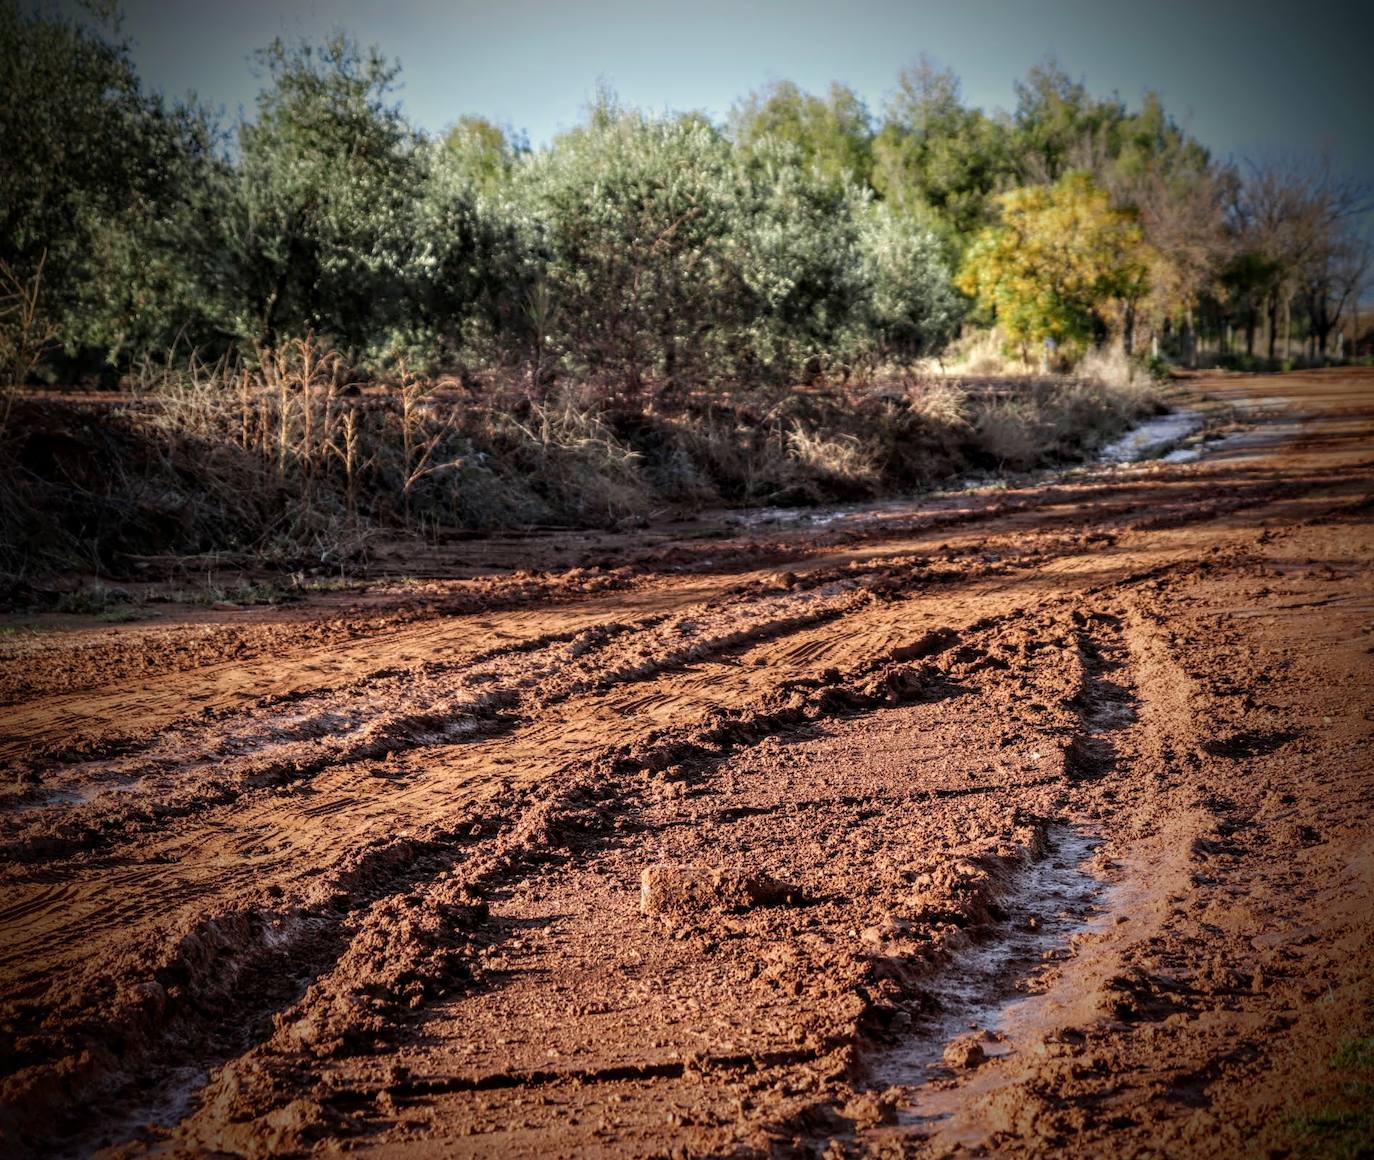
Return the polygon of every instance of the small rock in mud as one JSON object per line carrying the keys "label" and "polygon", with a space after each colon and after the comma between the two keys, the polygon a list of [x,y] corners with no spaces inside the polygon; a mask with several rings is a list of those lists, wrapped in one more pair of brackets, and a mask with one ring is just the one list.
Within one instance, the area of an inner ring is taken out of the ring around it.
{"label": "small rock in mud", "polygon": [[948,1044],[943,1053],[943,1060],[947,1066],[957,1069],[968,1069],[975,1068],[987,1060],[987,1055],[979,1035],[972,1034],[959,1037]]}
{"label": "small rock in mud", "polygon": [[1298,823],[1293,823],[1285,827],[1281,827],[1280,838],[1284,845],[1304,847],[1320,844],[1323,840],[1321,833],[1310,824]]}
{"label": "small rock in mud", "polygon": [[908,926],[893,915],[889,914],[882,916],[879,922],[863,929],[859,934],[862,941],[873,944],[881,944],[900,937],[907,932]]}
{"label": "small rock in mud", "polygon": [[745,910],[757,906],[798,903],[802,898],[801,888],[765,876],[721,869],[685,865],[660,864],[644,868],[641,879],[641,911],[648,914],[689,913],[725,910]]}

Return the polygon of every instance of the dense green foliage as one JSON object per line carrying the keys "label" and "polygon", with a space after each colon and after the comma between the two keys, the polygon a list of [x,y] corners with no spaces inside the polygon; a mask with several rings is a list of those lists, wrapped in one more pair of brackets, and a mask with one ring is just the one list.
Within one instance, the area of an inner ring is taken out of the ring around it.
{"label": "dense green foliage", "polygon": [[225,206],[214,194],[220,164],[211,125],[198,109],[170,105],[144,92],[122,46],[66,20],[37,18],[12,3],[0,3],[0,257],[8,289],[41,275],[44,307],[69,349],[93,348],[115,357],[168,344],[180,328],[204,329],[196,277],[212,259],[199,243],[198,227],[210,196],[218,214]]}
{"label": "dense green foliage", "polygon": [[279,40],[259,56],[269,82],[259,97],[257,119],[239,128],[239,153],[229,205],[228,254],[232,267],[228,282],[230,320],[236,333],[271,347],[282,337],[310,329],[327,332],[346,348],[357,349],[404,318],[407,285],[416,257],[415,191],[421,187],[423,173],[411,133],[398,111],[383,101],[395,71],[375,52],[364,56],[343,39],[335,39],[317,54],[308,46],[293,54]]}
{"label": "dense green foliage", "polygon": [[970,307],[1017,344],[1049,335],[1078,342],[1114,335],[1192,336],[1203,321],[1243,333],[1252,352],[1257,328],[1299,330],[1323,349],[1365,273],[1350,227],[1360,198],[1329,173],[1270,170],[1242,176],[1216,163],[1149,97],[1138,111],[1094,96],[1052,64],[1036,68],[1018,86],[1015,110],[989,113],[963,104],[956,77],[924,60],[905,72],[880,117],[841,84],[817,97],[783,81],[742,99],[723,126],[696,114],[648,116],[601,95],[581,124],[536,151],[510,130],[466,114],[438,139],[410,126],[392,95],[397,66],[341,35],[321,46],[272,44],[257,57],[264,84],[253,115],[226,131],[201,109],[145,92],[117,31],[92,17],[0,0],[0,373],[14,382],[46,357],[52,375],[184,351],[253,353],[313,331],[361,364],[463,369],[506,368],[539,392],[561,376],[603,382],[627,396],[855,373],[940,352]]}

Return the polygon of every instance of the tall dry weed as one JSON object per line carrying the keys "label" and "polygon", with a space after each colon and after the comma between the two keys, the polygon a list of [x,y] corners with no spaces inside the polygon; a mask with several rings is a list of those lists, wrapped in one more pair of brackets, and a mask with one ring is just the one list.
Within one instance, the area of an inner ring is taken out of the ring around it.
{"label": "tall dry weed", "polygon": [[958,385],[942,379],[928,379],[910,388],[906,400],[912,414],[927,423],[952,430],[966,429],[969,424],[969,393]]}
{"label": "tall dry weed", "polygon": [[844,485],[848,489],[878,491],[882,483],[871,453],[858,435],[849,433],[832,435],[796,426],[786,433],[787,458],[801,467],[803,476],[819,476],[825,480]]}
{"label": "tall dry weed", "polygon": [[977,450],[990,459],[999,470],[1024,470],[1034,466],[1044,453],[1039,409],[1032,398],[994,397],[978,403],[973,421]]}

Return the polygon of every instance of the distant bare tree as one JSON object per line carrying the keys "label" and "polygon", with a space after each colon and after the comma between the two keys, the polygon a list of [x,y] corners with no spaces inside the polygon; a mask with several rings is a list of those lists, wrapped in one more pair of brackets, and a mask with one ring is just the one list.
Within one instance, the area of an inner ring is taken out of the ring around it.
{"label": "distant bare tree", "polygon": [[1195,361],[1195,329],[1192,312],[1201,298],[1215,286],[1220,272],[1232,253],[1233,243],[1226,229],[1226,210],[1234,174],[1208,166],[1193,172],[1170,174],[1152,166],[1132,179],[1124,200],[1135,206],[1152,256],[1150,264],[1150,292],[1144,308],[1153,322],[1182,314],[1186,323],[1190,362]]}
{"label": "distant bare tree", "polygon": [[1318,239],[1302,270],[1301,294],[1308,312],[1310,356],[1324,359],[1327,355],[1330,338],[1345,312],[1364,289],[1370,267],[1370,242],[1355,230],[1351,221],[1344,229],[1327,231]]}
{"label": "distant bare tree", "polygon": [[1313,164],[1289,157],[1251,166],[1237,207],[1243,245],[1258,254],[1271,273],[1265,295],[1269,325],[1269,358],[1274,359],[1281,324],[1287,356],[1293,303],[1301,295],[1310,312],[1311,328],[1323,356],[1331,333],[1353,295],[1358,292],[1368,266],[1367,247],[1357,232],[1359,218],[1371,207],[1369,191],[1361,182],[1337,173],[1327,157]]}

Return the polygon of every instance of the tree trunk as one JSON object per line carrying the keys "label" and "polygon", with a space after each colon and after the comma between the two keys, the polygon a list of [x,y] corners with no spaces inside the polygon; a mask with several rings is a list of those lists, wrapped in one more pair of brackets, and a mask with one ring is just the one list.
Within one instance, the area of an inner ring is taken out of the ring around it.
{"label": "tree trunk", "polygon": [[1325,363],[1328,350],[1330,335],[1336,320],[1331,316],[1328,297],[1324,289],[1320,295],[1314,295],[1311,313],[1311,327],[1315,342],[1317,356]]}

